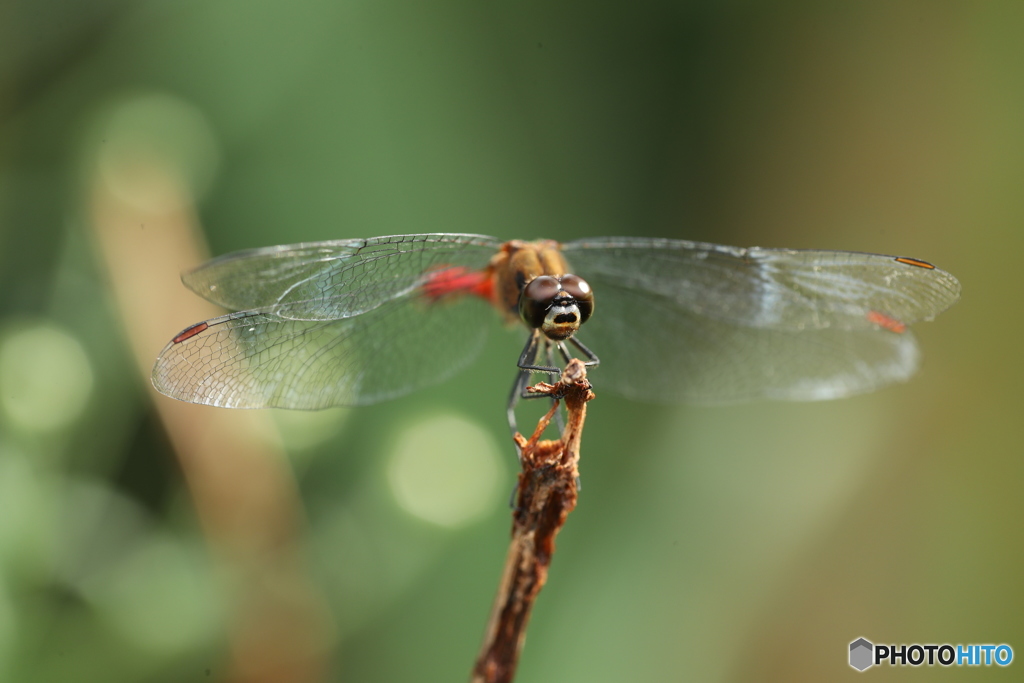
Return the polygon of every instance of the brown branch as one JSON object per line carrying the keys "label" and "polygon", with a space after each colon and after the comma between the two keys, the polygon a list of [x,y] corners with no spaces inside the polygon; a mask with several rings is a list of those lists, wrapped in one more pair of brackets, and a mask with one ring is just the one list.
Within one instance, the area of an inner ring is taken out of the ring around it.
{"label": "brown branch", "polygon": [[[531,392],[552,396],[557,401],[541,419],[529,440],[516,433],[516,442],[522,452],[516,507],[513,513],[512,537],[502,578],[485,634],[485,638],[473,670],[472,683],[508,683],[513,680],[533,603],[546,581],[548,570],[555,548],[555,538],[577,501],[579,452],[588,401],[594,398],[582,360],[572,359],[555,385],[542,383],[530,388]],[[562,437],[556,440],[539,440],[558,408],[558,399],[565,400],[568,418]]]}

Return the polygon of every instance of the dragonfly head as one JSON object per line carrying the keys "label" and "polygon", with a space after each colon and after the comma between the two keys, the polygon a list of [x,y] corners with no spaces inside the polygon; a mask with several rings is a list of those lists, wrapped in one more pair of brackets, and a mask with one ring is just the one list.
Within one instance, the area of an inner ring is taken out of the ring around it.
{"label": "dragonfly head", "polygon": [[573,336],[582,324],[588,320],[594,310],[594,299],[592,291],[588,283],[576,275],[567,274],[559,277],[544,275],[536,277],[525,286],[520,294],[519,305],[520,314],[525,323],[533,329],[539,329],[549,338],[555,340],[564,340]]}

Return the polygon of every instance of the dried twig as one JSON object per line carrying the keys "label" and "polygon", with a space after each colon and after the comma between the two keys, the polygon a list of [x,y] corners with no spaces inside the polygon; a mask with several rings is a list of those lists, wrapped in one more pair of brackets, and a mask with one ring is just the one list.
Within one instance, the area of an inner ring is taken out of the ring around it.
{"label": "dried twig", "polygon": [[[508,683],[513,680],[533,603],[546,581],[548,569],[555,549],[555,538],[577,501],[579,451],[588,400],[593,398],[583,362],[575,359],[567,365],[557,384],[542,383],[530,388],[531,392],[552,396],[557,401],[541,419],[529,440],[517,433],[516,441],[522,452],[516,507],[513,514],[512,538],[502,578],[479,655],[473,671],[472,683]],[[540,441],[541,436],[558,408],[558,399],[564,400],[568,411],[568,419],[561,439]]]}

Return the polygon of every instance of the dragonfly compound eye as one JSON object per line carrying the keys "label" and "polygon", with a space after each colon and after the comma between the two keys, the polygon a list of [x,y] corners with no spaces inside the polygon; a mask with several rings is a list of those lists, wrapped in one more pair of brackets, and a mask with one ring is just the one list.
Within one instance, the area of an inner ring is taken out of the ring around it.
{"label": "dragonfly compound eye", "polygon": [[561,277],[560,282],[563,290],[572,296],[576,302],[580,315],[580,324],[585,323],[593,313],[594,305],[594,298],[592,290],[589,284],[579,276],[570,274],[566,274]]}
{"label": "dragonfly compound eye", "polygon": [[555,298],[561,290],[561,286],[556,278],[549,276],[539,276],[528,283],[524,288],[520,296],[519,305],[520,314],[525,323],[532,328],[542,328],[545,317]]}

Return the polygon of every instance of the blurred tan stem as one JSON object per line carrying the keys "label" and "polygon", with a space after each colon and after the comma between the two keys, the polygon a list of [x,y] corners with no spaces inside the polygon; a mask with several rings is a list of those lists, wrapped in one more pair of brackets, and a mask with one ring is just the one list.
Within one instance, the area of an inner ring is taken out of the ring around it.
{"label": "blurred tan stem", "polygon": [[296,484],[265,413],[227,410],[186,404],[156,394],[149,381],[152,365],[160,349],[185,326],[223,313],[186,289],[180,282],[180,271],[201,263],[207,256],[189,198],[171,170],[154,161],[142,168],[133,168],[133,187],[143,189],[133,201],[97,173],[90,180],[89,207],[94,235],[139,371],[172,442],[213,555],[222,573],[229,612],[232,657],[221,679],[243,683],[304,683],[322,680],[326,673],[331,627],[317,590],[307,578],[302,557],[303,522]]}

